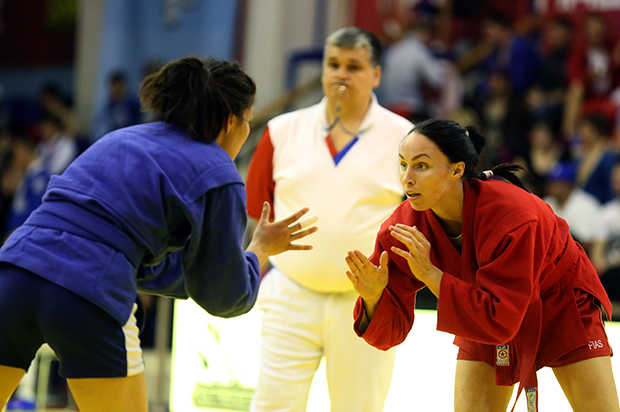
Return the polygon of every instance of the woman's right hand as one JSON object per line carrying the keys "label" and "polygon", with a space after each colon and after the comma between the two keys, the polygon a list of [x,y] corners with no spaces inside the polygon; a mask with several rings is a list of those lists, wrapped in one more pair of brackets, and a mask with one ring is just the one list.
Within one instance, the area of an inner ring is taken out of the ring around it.
{"label": "woman's right hand", "polygon": [[364,300],[364,305],[369,321],[373,317],[384,290],[388,283],[389,274],[388,267],[388,254],[385,250],[380,257],[380,266],[375,265],[361,252],[357,250],[353,251],[349,251],[345,260],[350,269],[346,273],[354,288]]}
{"label": "woman's right hand", "polygon": [[246,250],[256,254],[262,267],[270,256],[276,255],[289,250],[312,250],[312,245],[301,245],[291,243],[294,241],[305,237],[317,231],[317,227],[313,226],[303,230],[302,222],[297,222],[301,217],[309,211],[309,208],[304,208],[290,216],[284,219],[274,222],[270,219],[271,210],[269,202],[265,202],[262,209],[261,216],[256,226],[250,243]]}

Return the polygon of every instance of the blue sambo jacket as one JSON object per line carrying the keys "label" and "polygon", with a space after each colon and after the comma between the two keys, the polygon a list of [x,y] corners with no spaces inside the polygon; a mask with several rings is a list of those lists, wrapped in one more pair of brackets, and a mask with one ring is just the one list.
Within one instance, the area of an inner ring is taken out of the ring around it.
{"label": "blue sambo jacket", "polygon": [[260,279],[260,267],[256,255],[242,250],[242,240],[247,221],[244,183],[230,156],[214,142],[207,144],[187,138],[184,133],[161,121],[120,129],[101,138],[70,164],[63,174],[52,177],[41,205],[20,228],[13,233],[0,250],[0,260],[22,267],[74,292],[101,307],[123,324],[127,321],[138,291],[177,298],[191,298],[211,314],[225,318],[247,313],[255,303]]}

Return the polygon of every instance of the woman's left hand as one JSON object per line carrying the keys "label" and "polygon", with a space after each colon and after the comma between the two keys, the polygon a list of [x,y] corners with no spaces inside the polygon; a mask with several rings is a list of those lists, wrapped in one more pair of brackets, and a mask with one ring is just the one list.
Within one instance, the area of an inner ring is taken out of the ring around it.
{"label": "woman's left hand", "polygon": [[409,226],[401,224],[389,227],[391,235],[405,246],[405,250],[392,246],[391,251],[405,259],[413,275],[422,282],[425,283],[432,293],[439,297],[439,293],[440,285],[443,273],[440,269],[433,265],[430,259],[430,254],[431,244],[421,232],[414,226]]}

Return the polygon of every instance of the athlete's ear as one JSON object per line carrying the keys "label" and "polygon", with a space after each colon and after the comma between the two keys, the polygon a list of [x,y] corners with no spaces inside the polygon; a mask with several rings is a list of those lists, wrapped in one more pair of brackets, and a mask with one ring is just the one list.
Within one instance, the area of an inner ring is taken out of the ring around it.
{"label": "athlete's ear", "polygon": [[465,169],[465,163],[461,161],[454,164],[453,175],[453,177],[459,179],[463,176]]}
{"label": "athlete's ear", "polygon": [[224,128],[224,132],[227,133],[232,129],[235,121],[236,120],[236,116],[231,113],[230,113],[225,121]]}

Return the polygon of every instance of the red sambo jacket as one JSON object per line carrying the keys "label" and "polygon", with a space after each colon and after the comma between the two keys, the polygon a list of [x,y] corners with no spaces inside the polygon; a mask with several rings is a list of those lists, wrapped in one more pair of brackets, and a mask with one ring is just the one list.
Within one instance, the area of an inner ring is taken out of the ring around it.
{"label": "red sambo jacket", "polygon": [[496,366],[496,384],[511,385],[518,381],[526,388],[536,387],[536,370],[589,342],[575,302],[574,289],[580,289],[593,295],[610,315],[611,304],[594,268],[583,250],[569,235],[567,223],[553,213],[552,209],[538,197],[504,181],[494,180],[482,181],[474,179],[464,185],[464,200],[461,253],[455,248],[432,211],[415,212],[408,201],[403,202],[382,225],[377,237],[375,250],[370,259],[377,266],[382,252],[387,250],[389,257],[389,281],[372,320],[363,335],[358,328],[364,311],[360,297],[354,311],[356,332],[372,346],[386,350],[404,341],[413,324],[416,291],[426,286],[413,276],[405,259],[391,252],[391,246],[403,247],[401,243],[390,235],[389,226],[399,223],[417,227],[431,243],[431,262],[444,272],[440,287],[436,329],[456,335],[454,344],[469,352],[478,345],[509,345],[519,365],[518,371],[511,365]]}

